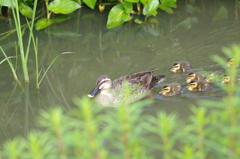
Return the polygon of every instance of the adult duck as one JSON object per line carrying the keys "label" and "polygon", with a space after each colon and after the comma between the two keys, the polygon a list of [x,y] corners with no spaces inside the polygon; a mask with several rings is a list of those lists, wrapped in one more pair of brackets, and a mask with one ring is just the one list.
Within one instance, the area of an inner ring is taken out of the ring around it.
{"label": "adult duck", "polygon": [[[89,98],[96,96],[96,102],[104,106],[111,107],[111,106],[115,106],[121,103],[123,98],[123,93],[124,87],[123,86],[124,80],[128,82],[132,93],[129,98],[130,98],[130,102],[133,102],[141,99],[147,96],[148,95],[148,91],[154,88],[157,84],[161,82],[165,79],[165,75],[157,76],[153,75],[153,72],[157,70],[148,70],[150,71],[145,71],[123,76],[113,81],[106,75],[102,75],[98,78],[96,82],[96,86],[94,88],[88,95]],[[96,93],[100,92],[98,95]]]}

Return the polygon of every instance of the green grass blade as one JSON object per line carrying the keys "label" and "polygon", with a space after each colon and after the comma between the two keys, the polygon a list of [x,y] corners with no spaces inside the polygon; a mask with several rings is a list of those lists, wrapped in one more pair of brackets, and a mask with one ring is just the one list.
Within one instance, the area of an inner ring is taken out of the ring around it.
{"label": "green grass blade", "polygon": [[[37,1],[34,1],[34,6],[32,18],[31,25],[29,23],[28,19],[26,18],[27,23],[30,33],[28,41],[28,46],[26,52],[25,61],[28,61],[29,49],[30,49],[31,39],[32,38],[33,43],[34,41],[33,30],[35,15],[36,11]],[[34,49],[35,51],[35,48]]]}
{"label": "green grass blade", "polygon": [[[22,36],[21,25],[19,12],[19,8],[18,5],[16,5],[16,8],[12,7],[12,10],[15,24],[17,32],[18,42],[20,50],[20,53],[22,66],[24,77],[25,82],[29,82],[29,77],[28,72],[27,61],[25,61],[25,54],[24,49]],[[19,3],[17,2],[19,1],[15,0],[16,4],[17,4]]]}
{"label": "green grass blade", "polygon": [[45,76],[46,76],[46,74],[53,64],[57,59],[57,58],[61,56],[61,55],[75,53],[73,52],[64,52],[54,58],[44,73],[38,84],[39,86],[40,84]]}
{"label": "green grass blade", "polygon": [[6,53],[4,51],[0,45],[0,49],[5,57],[5,59],[0,62],[1,65],[6,59],[12,71],[12,72],[14,79],[19,83],[20,87],[21,85],[20,81],[19,81],[15,70],[11,61],[10,62],[10,58],[14,58],[11,56],[12,57],[7,57]]}
{"label": "green grass blade", "polygon": [[13,58],[17,58],[14,56],[9,56],[11,57],[7,57],[1,61],[0,60],[0,65],[7,60]]}

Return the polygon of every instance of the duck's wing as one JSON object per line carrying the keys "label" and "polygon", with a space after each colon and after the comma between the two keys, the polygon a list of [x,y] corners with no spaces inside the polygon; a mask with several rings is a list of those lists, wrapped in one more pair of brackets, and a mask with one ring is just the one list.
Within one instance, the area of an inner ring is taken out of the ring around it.
{"label": "duck's wing", "polygon": [[126,80],[132,84],[140,84],[142,86],[147,86],[147,87],[149,86],[151,82],[153,77],[152,73],[157,70],[148,70],[150,71],[145,71],[136,73],[129,75],[123,76],[119,78],[114,80],[113,83],[113,85],[121,85],[124,80]]}

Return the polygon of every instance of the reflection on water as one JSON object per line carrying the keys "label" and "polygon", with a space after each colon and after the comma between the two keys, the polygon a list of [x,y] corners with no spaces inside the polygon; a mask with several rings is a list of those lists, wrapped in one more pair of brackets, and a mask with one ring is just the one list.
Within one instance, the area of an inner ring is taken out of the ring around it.
{"label": "reflection on water", "polygon": [[[189,5],[179,3],[174,15],[170,15],[163,13],[156,17],[157,23],[152,24],[148,23],[142,26],[136,25],[132,25],[132,27],[122,27],[111,30],[107,30],[105,25],[106,15],[92,12],[83,9],[76,13],[76,17],[71,19],[67,23],[52,25],[51,30],[39,31],[35,33],[39,38],[39,60],[40,66],[44,71],[54,58],[61,53],[67,51],[76,53],[73,54],[62,55],[54,64],[41,85],[40,91],[36,92],[34,83],[35,79],[35,67],[34,56],[30,57],[29,65],[30,77],[30,88],[29,97],[25,98],[25,93],[19,87],[15,87],[12,78],[9,67],[6,62],[0,66],[0,78],[2,79],[0,83],[1,123],[1,141],[14,136],[19,135],[27,134],[28,129],[26,125],[31,129],[37,126],[35,122],[36,117],[42,109],[47,110],[51,107],[58,105],[62,107],[67,111],[75,107],[71,100],[75,96],[86,96],[91,90],[97,78],[103,74],[107,74],[112,80],[125,75],[152,69],[162,69],[154,73],[158,75],[166,74],[166,80],[157,86],[153,91],[154,104],[145,107],[145,113],[155,115],[157,111],[177,112],[180,117],[185,117],[190,113],[189,106],[195,104],[198,99],[209,99],[218,100],[225,96],[224,92],[216,86],[212,86],[211,90],[206,92],[190,92],[184,89],[181,95],[173,97],[164,97],[158,94],[162,86],[169,83],[176,82],[181,83],[183,87],[187,86],[185,79],[188,73],[176,74],[169,71],[173,62],[185,60],[190,62],[193,66],[193,71],[224,71],[224,69],[210,59],[211,55],[216,54],[225,57],[221,51],[221,47],[240,42],[240,33],[239,24],[234,19],[234,3],[229,1],[225,6],[229,13],[227,19],[216,21],[216,16],[220,3],[215,6],[212,2],[204,1],[205,9],[202,4],[191,4],[193,7],[198,8],[202,12],[193,11]],[[51,34],[55,27],[56,30],[67,30],[62,34]],[[0,42],[3,44],[17,40],[11,37]],[[15,49],[9,49],[8,55],[15,55]],[[6,26],[3,30],[7,30],[11,26],[7,23],[0,27]],[[19,69],[18,74],[21,80],[21,70]],[[4,55],[0,55],[2,60]],[[28,107],[25,107],[27,102]]]}

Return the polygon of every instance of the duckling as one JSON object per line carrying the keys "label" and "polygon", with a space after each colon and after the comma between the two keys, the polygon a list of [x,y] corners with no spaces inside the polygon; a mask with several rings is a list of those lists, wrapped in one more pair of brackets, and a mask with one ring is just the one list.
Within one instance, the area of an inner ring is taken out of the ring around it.
{"label": "duckling", "polygon": [[[226,75],[222,75],[222,83],[226,84],[233,85],[232,81],[230,77],[231,76]],[[236,79],[237,81],[235,82],[239,82],[240,80],[240,75],[237,75]]]}
{"label": "duckling", "polygon": [[187,79],[186,77],[186,82],[189,83],[191,82],[189,81],[196,80],[205,80],[205,78],[201,73],[195,72],[190,72],[188,75]]}
{"label": "duckling", "polygon": [[[234,59],[233,58],[229,58],[227,61],[227,66],[229,67],[233,67],[234,66]],[[239,63],[238,63],[235,64],[237,68],[238,66],[239,68]]]}
{"label": "duckling", "polygon": [[163,95],[166,96],[172,96],[179,95],[181,93],[181,89],[182,89],[181,85],[177,83],[171,83],[167,85],[165,85],[163,86],[161,91],[158,93]]}
{"label": "duckling", "polygon": [[170,68],[170,71],[175,73],[180,72],[186,72],[190,70],[191,66],[189,62],[183,61],[179,61],[181,62],[177,62],[173,63],[172,68],[171,70]]}
{"label": "duckling", "polygon": [[212,72],[208,75],[207,76],[205,79],[206,82],[211,83],[211,84],[220,80],[222,78],[220,77],[224,75],[224,73],[220,71],[214,71],[216,72]]}
{"label": "duckling", "polygon": [[209,83],[205,82],[207,81],[201,80],[193,80],[189,82],[189,86],[187,86],[187,89],[190,91],[207,91],[208,90],[210,86]]}

